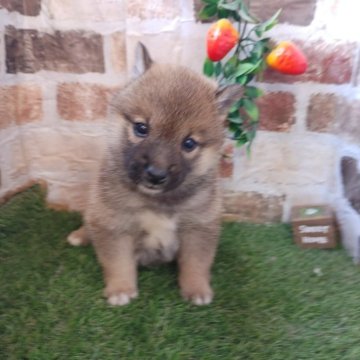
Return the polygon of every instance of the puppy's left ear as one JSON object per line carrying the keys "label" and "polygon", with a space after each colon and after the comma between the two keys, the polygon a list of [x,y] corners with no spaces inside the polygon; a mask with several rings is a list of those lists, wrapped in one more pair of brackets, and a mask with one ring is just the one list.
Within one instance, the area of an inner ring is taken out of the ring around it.
{"label": "puppy's left ear", "polygon": [[219,114],[222,116],[228,115],[227,114],[233,104],[243,96],[244,91],[242,86],[238,84],[235,84],[227,86],[219,88],[218,88],[215,95]]}
{"label": "puppy's left ear", "polygon": [[136,47],[135,54],[135,62],[134,67],[132,72],[132,76],[133,78],[137,78],[144,74],[151,66],[153,64],[153,60],[152,60],[148,51],[144,44],[140,42],[138,42]]}

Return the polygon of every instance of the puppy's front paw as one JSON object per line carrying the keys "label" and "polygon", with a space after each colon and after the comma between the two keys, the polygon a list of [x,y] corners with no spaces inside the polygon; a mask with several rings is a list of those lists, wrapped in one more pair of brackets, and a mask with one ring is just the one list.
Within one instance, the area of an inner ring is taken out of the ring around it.
{"label": "puppy's front paw", "polygon": [[84,228],[82,227],[79,229],[74,231],[68,235],[67,240],[68,243],[74,246],[84,246],[88,244],[89,243],[89,239],[86,237]]}
{"label": "puppy's front paw", "polygon": [[208,285],[204,285],[200,287],[190,287],[182,286],[181,292],[182,296],[184,299],[189,301],[196,305],[207,305],[211,303],[214,295],[212,290],[210,286]]}
{"label": "puppy's front paw", "polygon": [[136,289],[132,289],[122,290],[120,289],[116,291],[112,290],[107,289],[107,287],[104,291],[105,298],[106,297],[107,297],[107,301],[110,305],[115,306],[122,306],[130,303],[132,299],[135,299],[138,295],[138,293]]}
{"label": "puppy's front paw", "polygon": [[107,300],[110,305],[116,306],[120,306],[128,304],[131,300],[137,296],[135,293],[129,294],[122,292],[120,292],[120,293],[109,296]]}

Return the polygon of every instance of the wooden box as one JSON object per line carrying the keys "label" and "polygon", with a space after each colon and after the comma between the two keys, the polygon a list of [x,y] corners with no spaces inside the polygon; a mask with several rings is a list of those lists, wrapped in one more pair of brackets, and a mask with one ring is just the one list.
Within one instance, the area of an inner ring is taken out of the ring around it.
{"label": "wooden box", "polygon": [[336,226],[334,213],[330,207],[326,205],[312,205],[306,206],[296,206],[292,208],[291,217],[291,221],[293,229],[294,237],[296,244],[303,248],[334,248],[336,245]]}

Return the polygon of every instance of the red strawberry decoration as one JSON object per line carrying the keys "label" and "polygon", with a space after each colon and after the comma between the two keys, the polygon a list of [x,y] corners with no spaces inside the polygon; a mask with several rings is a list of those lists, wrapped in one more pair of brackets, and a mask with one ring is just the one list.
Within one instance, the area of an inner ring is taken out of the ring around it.
{"label": "red strawberry decoration", "polygon": [[209,28],[207,35],[207,53],[210,60],[215,61],[219,61],[225,57],[228,53],[237,43],[239,39],[239,34],[232,24],[228,19],[220,19]]}
{"label": "red strawberry decoration", "polygon": [[269,67],[281,73],[285,74],[294,75],[298,75],[302,74],[306,71],[308,63],[306,58],[302,51],[293,43],[289,41],[282,41],[267,55],[266,61]]}

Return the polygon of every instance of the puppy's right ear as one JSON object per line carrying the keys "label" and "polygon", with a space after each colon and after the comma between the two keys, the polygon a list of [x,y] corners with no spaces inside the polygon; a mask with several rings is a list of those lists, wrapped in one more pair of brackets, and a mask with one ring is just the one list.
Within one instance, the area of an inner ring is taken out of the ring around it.
{"label": "puppy's right ear", "polygon": [[223,116],[227,115],[228,112],[231,107],[235,101],[239,100],[243,95],[244,91],[242,86],[238,84],[233,84],[217,89],[217,90],[215,95],[219,114]]}
{"label": "puppy's right ear", "polygon": [[133,69],[132,76],[133,78],[137,78],[144,74],[151,66],[153,62],[145,45],[140,42],[138,42],[135,52],[135,64]]}

